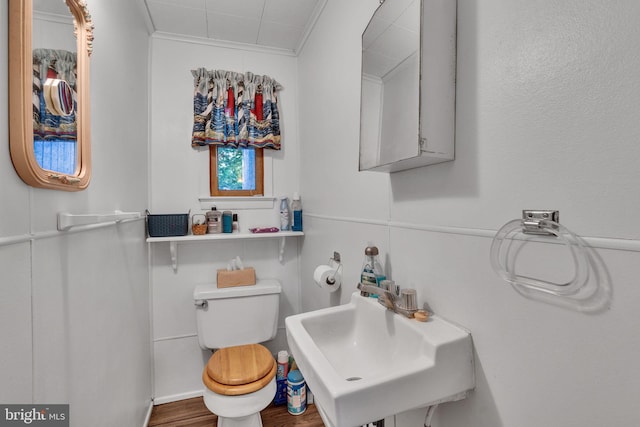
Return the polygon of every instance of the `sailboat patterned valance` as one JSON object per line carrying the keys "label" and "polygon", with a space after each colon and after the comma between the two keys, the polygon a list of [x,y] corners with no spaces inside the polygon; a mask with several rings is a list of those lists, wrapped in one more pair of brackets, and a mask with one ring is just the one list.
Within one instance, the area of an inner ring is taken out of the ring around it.
{"label": "sailboat patterned valance", "polygon": [[233,147],[254,147],[281,150],[281,141],[277,92],[282,88],[280,84],[268,76],[255,75],[251,72],[241,73],[231,71],[198,69],[192,71],[194,79],[194,121],[192,139],[192,146],[219,145]]}
{"label": "sailboat patterned valance", "polygon": [[[33,49],[33,128],[34,140],[57,140],[62,139],[75,141],[77,137],[77,128],[75,111],[76,97],[76,53],[64,50],[42,49]],[[66,91],[61,90],[64,86]],[[58,108],[54,108],[57,104]]]}

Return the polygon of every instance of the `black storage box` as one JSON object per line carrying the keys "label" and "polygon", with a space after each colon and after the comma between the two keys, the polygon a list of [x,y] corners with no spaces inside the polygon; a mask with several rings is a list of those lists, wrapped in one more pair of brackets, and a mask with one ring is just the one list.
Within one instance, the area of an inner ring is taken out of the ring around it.
{"label": "black storage box", "polygon": [[188,230],[189,214],[158,214],[152,215],[147,210],[147,229],[149,237],[158,237],[183,236],[188,234]]}

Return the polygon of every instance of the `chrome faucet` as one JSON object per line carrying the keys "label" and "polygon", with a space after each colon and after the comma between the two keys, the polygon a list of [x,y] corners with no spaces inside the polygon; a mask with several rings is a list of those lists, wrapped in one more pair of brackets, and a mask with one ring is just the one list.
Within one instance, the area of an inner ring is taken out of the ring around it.
{"label": "chrome faucet", "polygon": [[417,303],[415,297],[415,290],[411,289],[404,290],[402,293],[402,301],[405,304],[400,304],[400,297],[390,290],[375,286],[361,283],[357,283],[357,288],[363,293],[378,295],[378,302],[384,306],[389,310],[399,314],[401,314],[409,318],[413,318],[414,314],[417,310]]}

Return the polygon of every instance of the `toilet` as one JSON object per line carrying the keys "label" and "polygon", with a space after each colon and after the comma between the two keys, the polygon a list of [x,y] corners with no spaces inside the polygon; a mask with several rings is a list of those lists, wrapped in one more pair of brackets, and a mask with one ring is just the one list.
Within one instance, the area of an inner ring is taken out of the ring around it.
{"label": "toilet", "polygon": [[276,335],[277,329],[281,284],[275,280],[261,280],[255,285],[224,288],[218,288],[214,285],[198,285],[194,290],[198,339],[201,348],[215,350],[203,370],[204,402],[208,409],[218,416],[217,427],[262,427],[260,412],[270,404],[276,394],[276,362],[270,351],[259,343],[273,339]]}

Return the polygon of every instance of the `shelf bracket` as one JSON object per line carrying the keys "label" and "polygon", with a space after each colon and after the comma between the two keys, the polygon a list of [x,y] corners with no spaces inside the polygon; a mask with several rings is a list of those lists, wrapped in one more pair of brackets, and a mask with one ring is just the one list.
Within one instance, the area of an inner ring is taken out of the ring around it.
{"label": "shelf bracket", "polygon": [[174,273],[177,272],[177,267],[178,263],[177,258],[178,253],[177,255],[178,249],[177,251],[178,242],[176,241],[172,241],[171,240],[169,250],[170,248],[170,254],[172,266]]}
{"label": "shelf bracket", "polygon": [[286,239],[285,237],[281,237],[280,240],[279,258],[279,262],[282,264],[284,260],[285,241]]}

